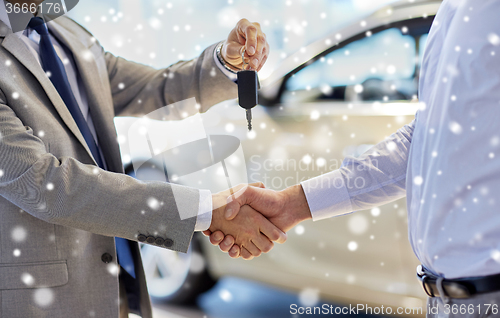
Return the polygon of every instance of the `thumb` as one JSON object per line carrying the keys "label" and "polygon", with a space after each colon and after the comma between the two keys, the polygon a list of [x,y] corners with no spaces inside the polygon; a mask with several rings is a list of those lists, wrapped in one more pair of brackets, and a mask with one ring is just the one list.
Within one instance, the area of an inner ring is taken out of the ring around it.
{"label": "thumb", "polygon": [[239,190],[232,195],[227,198],[227,204],[225,210],[225,216],[226,220],[230,220],[234,219],[237,215],[240,209],[240,207],[246,204],[251,200],[250,196],[252,195],[254,187],[250,186],[244,186]]}

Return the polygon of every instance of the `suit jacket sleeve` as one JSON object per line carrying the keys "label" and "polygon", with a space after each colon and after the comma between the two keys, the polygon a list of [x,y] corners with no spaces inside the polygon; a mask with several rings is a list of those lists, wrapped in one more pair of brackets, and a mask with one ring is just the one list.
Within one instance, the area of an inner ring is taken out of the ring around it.
{"label": "suit jacket sleeve", "polygon": [[214,52],[216,45],[214,44],[206,49],[199,57],[188,61],[180,61],[167,68],[158,70],[150,67],[123,59],[103,50],[108,71],[114,106],[115,116],[141,116],[149,113],[161,107],[183,100],[194,97],[201,107],[199,111],[204,112],[214,105],[225,100],[237,98],[237,85],[221,72],[214,60]]}
{"label": "suit jacket sleeve", "polygon": [[38,219],[107,236],[115,236],[137,241],[138,234],[172,239],[174,243],[171,249],[183,252],[187,251],[194,229],[196,217],[181,219],[173,194],[173,190],[185,199],[182,204],[192,204],[186,209],[198,211],[199,190],[161,182],[142,182],[126,175],[106,171],[92,165],[84,164],[71,157],[63,157],[57,158],[46,150],[44,142],[34,134],[31,128],[24,125],[7,103],[4,96],[0,90],[0,195]]}

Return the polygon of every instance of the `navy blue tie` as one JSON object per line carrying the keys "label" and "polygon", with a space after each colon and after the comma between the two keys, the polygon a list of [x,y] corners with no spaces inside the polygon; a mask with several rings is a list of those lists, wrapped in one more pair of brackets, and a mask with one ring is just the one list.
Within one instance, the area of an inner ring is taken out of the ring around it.
{"label": "navy blue tie", "polygon": [[[29,22],[28,27],[35,30],[40,36],[39,51],[41,61],[43,68],[61,97],[76,123],[86,142],[95,160],[101,169],[105,169],[104,160],[101,156],[99,149],[85,118],[77,102],[71,89],[63,63],[57,55],[49,35],[48,30],[42,18],[38,17],[34,17]],[[131,276],[135,278],[135,269],[130,247],[127,240],[120,238],[115,238],[117,252],[120,264]]]}

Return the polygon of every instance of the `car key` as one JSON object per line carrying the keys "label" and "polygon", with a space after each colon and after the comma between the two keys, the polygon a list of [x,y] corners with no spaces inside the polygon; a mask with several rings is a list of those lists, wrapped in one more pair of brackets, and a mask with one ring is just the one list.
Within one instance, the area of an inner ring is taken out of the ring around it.
{"label": "car key", "polygon": [[237,72],[238,93],[238,97],[239,105],[246,110],[246,116],[248,124],[248,130],[251,131],[252,127],[251,120],[252,122],[252,116],[251,109],[257,105],[258,101],[258,76],[256,70],[245,70],[244,66],[249,63],[245,63],[244,56],[245,50],[242,51],[243,69]]}

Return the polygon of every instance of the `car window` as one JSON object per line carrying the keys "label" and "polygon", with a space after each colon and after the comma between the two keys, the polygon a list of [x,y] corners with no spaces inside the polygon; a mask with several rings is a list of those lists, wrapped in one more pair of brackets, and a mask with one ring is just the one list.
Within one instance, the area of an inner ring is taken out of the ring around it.
{"label": "car window", "polygon": [[[306,95],[308,99],[374,100],[391,100],[412,99],[416,93],[417,87],[415,73],[417,60],[415,39],[411,36],[404,34],[405,29],[391,28],[361,39],[332,52],[306,67],[294,75],[288,80],[284,100],[291,98],[297,99],[298,94]],[[419,51],[423,50],[423,45],[419,45]],[[425,39],[419,43],[425,45]]]}

